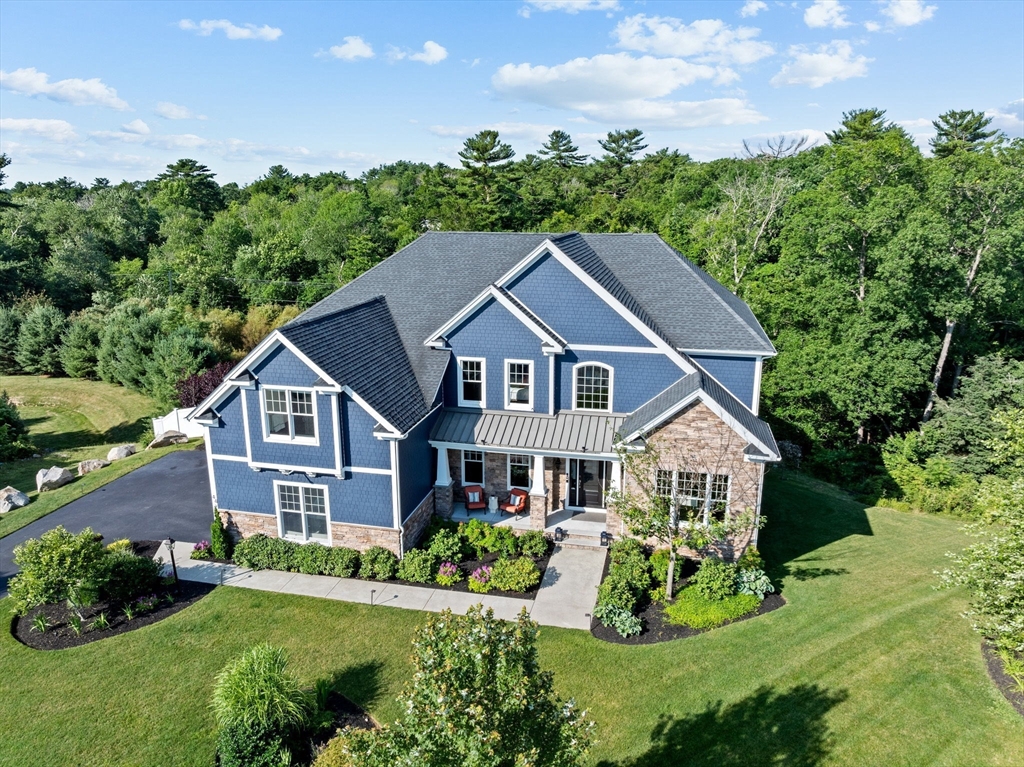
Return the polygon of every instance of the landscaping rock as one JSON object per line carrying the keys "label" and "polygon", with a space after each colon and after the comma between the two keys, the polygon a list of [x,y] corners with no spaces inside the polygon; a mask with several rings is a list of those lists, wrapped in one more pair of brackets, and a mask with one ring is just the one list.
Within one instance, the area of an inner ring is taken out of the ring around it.
{"label": "landscaping rock", "polygon": [[107,456],[107,461],[114,461],[122,459],[134,454],[137,452],[136,448],[134,444],[126,444],[114,447],[109,450]]}
{"label": "landscaping rock", "polygon": [[74,477],[70,471],[65,468],[54,466],[49,469],[40,469],[36,476],[37,491],[42,492],[52,490],[63,486],[73,481]]}
{"label": "landscaping rock", "polygon": [[110,461],[99,459],[89,459],[79,462],[77,469],[78,475],[80,477],[86,474],[108,466],[110,465]]}
{"label": "landscaping rock", "polygon": [[175,444],[183,444],[188,442],[188,437],[183,432],[172,430],[168,430],[159,435],[147,446],[146,450],[154,448],[163,447]]}
{"label": "landscaping rock", "polygon": [[0,513],[5,513],[14,509],[23,507],[29,504],[30,500],[28,496],[12,486],[8,486],[0,490]]}

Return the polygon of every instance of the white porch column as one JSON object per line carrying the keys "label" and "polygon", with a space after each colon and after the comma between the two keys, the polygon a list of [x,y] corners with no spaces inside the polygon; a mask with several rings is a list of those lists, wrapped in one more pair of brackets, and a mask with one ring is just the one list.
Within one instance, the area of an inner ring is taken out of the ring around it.
{"label": "white porch column", "polygon": [[612,461],[611,465],[610,490],[620,491],[622,489],[621,474],[621,462],[617,461]]}
{"label": "white porch column", "polygon": [[544,456],[536,454],[533,458],[533,466],[531,486],[529,492],[530,496],[546,496],[546,489],[544,483],[545,475],[544,460]]}
{"label": "white porch column", "polygon": [[435,484],[442,487],[446,487],[452,483],[449,469],[448,448],[437,448],[438,452],[437,463],[436,480]]}

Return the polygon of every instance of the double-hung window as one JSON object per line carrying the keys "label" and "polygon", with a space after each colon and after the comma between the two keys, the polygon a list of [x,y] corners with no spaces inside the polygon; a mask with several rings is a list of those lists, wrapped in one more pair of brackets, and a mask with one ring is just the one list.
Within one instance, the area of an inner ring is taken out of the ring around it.
{"label": "double-hung window", "polygon": [[482,451],[467,450],[463,452],[463,484],[467,485],[471,484],[484,485],[484,455]]}
{"label": "double-hung window", "polygon": [[479,407],[485,407],[486,397],[485,375],[486,361],[481,358],[458,358],[459,376],[459,388],[458,397],[460,406]]}
{"label": "double-hung window", "polygon": [[508,459],[509,465],[509,484],[511,488],[529,489],[531,480],[530,472],[531,468],[531,457],[528,455],[510,454]]}
{"label": "double-hung window", "polygon": [[656,469],[656,494],[670,500],[677,507],[701,510],[700,516],[706,525],[713,518],[723,520],[729,503],[730,479],[729,475],[683,470]]}
{"label": "double-hung window", "polygon": [[612,369],[608,366],[597,364],[581,364],[575,367],[574,376],[574,407],[578,410],[610,411],[612,398]]}
{"label": "double-hung window", "polygon": [[505,408],[510,409],[533,410],[533,362],[528,360],[506,360],[506,397]]}
{"label": "double-hung window", "polygon": [[265,432],[268,440],[292,440],[312,442],[316,440],[316,424],[314,395],[313,391],[302,391],[282,389],[264,388],[263,393],[265,416]]}
{"label": "double-hung window", "polygon": [[281,536],[295,540],[328,542],[327,497],[327,489],[321,486],[297,484],[275,483],[277,487],[277,497]]}

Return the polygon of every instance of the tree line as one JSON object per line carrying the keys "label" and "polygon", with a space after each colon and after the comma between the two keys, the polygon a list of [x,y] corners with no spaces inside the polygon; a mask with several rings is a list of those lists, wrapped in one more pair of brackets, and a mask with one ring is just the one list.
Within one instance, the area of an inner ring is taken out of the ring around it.
{"label": "tree line", "polygon": [[[356,179],[336,172],[296,175],[278,164],[250,185],[218,184],[211,169],[193,159],[180,159],[152,180],[114,184],[100,177],[87,187],[70,179],[12,185],[0,198],[0,371],[93,376],[150,392],[165,404],[177,401],[182,378],[243,354],[259,336],[357,276],[427,230],[655,232],[749,303],[780,352],[763,373],[763,412],[791,453],[803,455],[803,466],[872,497],[907,495],[893,472],[941,456],[957,476],[969,472],[971,444],[923,436],[909,449],[905,435],[933,432],[960,392],[990,383],[992,365],[1005,371],[1024,357],[1024,140],[1006,140],[980,112],[952,110],[935,119],[931,156],[925,157],[906,132],[877,108],[848,111],[820,147],[781,138],[745,148],[744,156],[700,163],[670,147],[651,152],[640,129],[611,131],[601,143],[601,157],[587,157],[564,131],[554,131],[537,151],[520,158],[495,130],[484,130],[465,141],[457,167],[399,161],[369,170]],[[1024,405],[992,393],[994,419]]]}

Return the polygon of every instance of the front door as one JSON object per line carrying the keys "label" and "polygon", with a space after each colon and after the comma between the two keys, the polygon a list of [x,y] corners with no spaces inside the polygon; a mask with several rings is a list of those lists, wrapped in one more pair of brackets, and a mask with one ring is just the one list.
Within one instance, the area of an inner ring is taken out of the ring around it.
{"label": "front door", "polygon": [[569,459],[568,503],[569,507],[597,509],[603,509],[606,478],[609,474],[606,461],[578,459]]}

